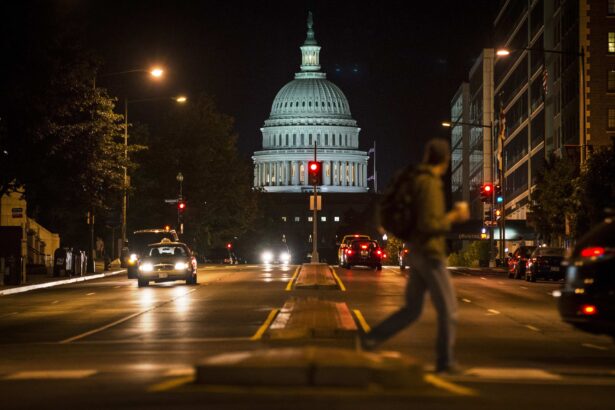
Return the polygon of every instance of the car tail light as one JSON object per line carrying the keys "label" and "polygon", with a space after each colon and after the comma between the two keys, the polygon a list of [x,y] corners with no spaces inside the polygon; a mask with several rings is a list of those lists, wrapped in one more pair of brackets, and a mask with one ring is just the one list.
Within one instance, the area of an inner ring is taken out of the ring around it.
{"label": "car tail light", "polygon": [[381,256],[382,255],[382,251],[380,250],[378,250],[376,251],[377,255]]}
{"label": "car tail light", "polygon": [[388,256],[385,254],[383,254],[382,257],[385,258]]}
{"label": "car tail light", "polygon": [[597,309],[595,305],[583,305],[581,308],[581,312],[585,315],[594,315],[598,313]]}
{"label": "car tail light", "polygon": [[586,258],[599,257],[604,255],[605,253],[605,248],[601,247],[588,247],[581,250],[581,257]]}
{"label": "car tail light", "polygon": [[366,245],[362,245],[361,247],[362,249],[366,249],[369,247]]}
{"label": "car tail light", "polygon": [[347,255],[350,255],[354,252],[350,249],[347,249],[346,252]]}
{"label": "car tail light", "polygon": [[408,249],[404,249],[404,253],[406,254],[410,251]]}

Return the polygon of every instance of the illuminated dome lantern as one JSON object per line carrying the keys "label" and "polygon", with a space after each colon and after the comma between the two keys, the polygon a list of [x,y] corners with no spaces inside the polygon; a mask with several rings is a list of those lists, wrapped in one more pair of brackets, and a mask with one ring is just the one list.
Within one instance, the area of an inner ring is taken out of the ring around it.
{"label": "illuminated dome lantern", "polygon": [[312,15],[310,11],[307,23],[307,38],[301,47],[302,61],[299,72],[295,74],[295,79],[284,86],[277,94],[273,102],[270,115],[261,129],[263,141],[263,150],[254,153],[254,186],[269,192],[300,192],[313,190],[308,181],[308,162],[314,158],[314,144],[316,144],[318,161],[322,161],[323,167],[322,185],[319,189],[323,192],[352,193],[367,192],[367,153],[358,150],[360,129],[352,117],[347,99],[339,87],[326,79],[326,74],[320,71],[319,56],[321,47],[317,44],[314,33]]}

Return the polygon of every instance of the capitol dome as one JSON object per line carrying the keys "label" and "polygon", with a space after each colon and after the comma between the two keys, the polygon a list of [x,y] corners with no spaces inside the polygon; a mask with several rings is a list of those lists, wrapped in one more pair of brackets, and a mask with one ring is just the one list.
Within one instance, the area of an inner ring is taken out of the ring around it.
{"label": "capitol dome", "polygon": [[318,189],[323,192],[367,192],[367,153],[359,150],[359,131],[356,121],[352,118],[347,98],[339,87],[326,79],[326,74],[322,72],[319,62],[320,47],[316,41],[313,26],[312,16],[309,12],[307,38],[300,48],[302,56],[300,71],[295,74],[295,78],[280,89],[273,101],[269,118],[265,122],[261,129],[263,150],[254,153],[254,187],[269,192],[307,192],[313,189],[308,182],[307,163],[314,159],[314,148],[316,147],[318,161],[322,161],[323,183]]}

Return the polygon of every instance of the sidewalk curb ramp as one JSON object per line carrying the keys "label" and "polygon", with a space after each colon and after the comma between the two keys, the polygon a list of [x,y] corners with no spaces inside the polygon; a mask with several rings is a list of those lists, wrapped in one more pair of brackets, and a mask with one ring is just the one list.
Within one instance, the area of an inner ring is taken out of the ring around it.
{"label": "sidewalk curb ramp", "polygon": [[331,272],[328,265],[324,263],[306,263],[301,266],[299,274],[295,282],[295,289],[323,289],[327,288],[334,289],[338,289],[338,284]]}
{"label": "sidewalk curb ramp", "polygon": [[387,388],[424,387],[423,368],[416,359],[394,352],[371,353],[347,349],[325,347],[307,346],[297,347],[277,348],[229,353],[209,357],[195,366],[195,383],[208,385],[255,386],[295,386],[348,387],[363,388],[375,384]]}
{"label": "sidewalk curb ramp", "polygon": [[302,339],[341,339],[354,340],[358,329],[351,312],[346,303],[324,300],[314,297],[291,297],[285,303],[263,336],[264,339],[271,342],[280,341],[279,342]]}

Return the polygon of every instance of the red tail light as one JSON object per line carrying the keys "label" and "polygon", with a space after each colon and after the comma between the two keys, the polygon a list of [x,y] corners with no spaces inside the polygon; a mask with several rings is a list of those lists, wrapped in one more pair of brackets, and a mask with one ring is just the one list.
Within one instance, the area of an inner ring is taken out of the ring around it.
{"label": "red tail light", "polygon": [[586,258],[596,257],[603,256],[605,253],[605,248],[601,247],[589,247],[581,250],[581,257]]}
{"label": "red tail light", "polygon": [[347,249],[346,252],[347,255],[350,255],[354,252],[350,249]]}
{"label": "red tail light", "polygon": [[382,251],[381,250],[377,250],[376,252],[378,255],[382,255]]}
{"label": "red tail light", "polygon": [[581,308],[581,312],[585,315],[594,315],[598,313],[596,306],[592,305],[583,305]]}
{"label": "red tail light", "polygon": [[366,249],[369,247],[366,245],[362,245],[361,247],[362,249]]}
{"label": "red tail light", "polygon": [[407,253],[409,252],[408,249],[404,249],[404,253],[408,254]]}

